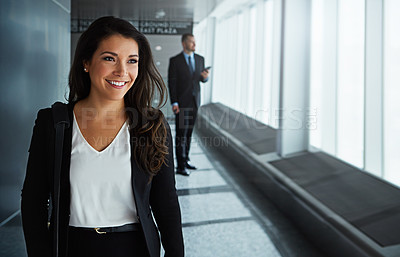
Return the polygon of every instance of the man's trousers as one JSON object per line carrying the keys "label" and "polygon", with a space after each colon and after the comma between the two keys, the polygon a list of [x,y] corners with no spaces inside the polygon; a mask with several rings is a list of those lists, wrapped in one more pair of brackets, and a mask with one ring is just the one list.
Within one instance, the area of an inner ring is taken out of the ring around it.
{"label": "man's trousers", "polygon": [[187,161],[189,161],[189,155],[191,139],[193,130],[197,116],[197,107],[192,108],[180,108],[180,112],[175,115],[176,133],[175,144],[176,154],[178,169],[184,169]]}

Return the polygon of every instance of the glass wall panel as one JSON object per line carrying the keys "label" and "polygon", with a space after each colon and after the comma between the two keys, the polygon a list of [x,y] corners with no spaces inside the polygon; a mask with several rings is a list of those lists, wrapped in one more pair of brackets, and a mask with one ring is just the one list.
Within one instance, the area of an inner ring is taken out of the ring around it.
{"label": "glass wall panel", "polygon": [[241,94],[241,83],[243,75],[241,71],[243,70],[245,66],[243,64],[243,55],[244,22],[244,15],[242,12],[238,14],[237,19],[237,45],[236,50],[232,52],[235,53],[236,60],[235,61],[235,70],[232,75],[235,77],[235,104],[234,109],[238,109],[240,105],[242,95]]}
{"label": "glass wall panel", "polygon": [[216,29],[215,43],[214,64],[213,70],[214,74],[213,91],[212,102],[220,102],[225,105],[235,109],[238,105],[236,96],[239,95],[241,90],[240,83],[237,83],[237,74],[236,70],[239,57],[234,54],[227,54],[230,53],[236,53],[239,41],[238,40],[237,25],[237,17],[235,16],[217,22]]}
{"label": "glass wall panel", "polygon": [[268,124],[269,122],[270,116],[273,111],[271,104],[271,100],[272,96],[271,92],[272,82],[272,67],[273,55],[272,51],[273,47],[273,7],[273,1],[269,0],[264,2],[264,13],[263,40],[264,44],[263,57],[263,73],[262,98],[263,96],[262,105],[262,109],[257,111],[256,118],[263,123]]}
{"label": "glass wall panel", "polygon": [[384,3],[384,73],[384,178],[395,184],[400,185],[400,160],[399,156],[400,150],[400,100],[399,102],[400,94],[400,35],[399,31],[400,25],[400,1],[396,0],[385,0]]}
{"label": "glass wall panel", "polygon": [[227,80],[226,91],[227,101],[229,101],[229,106],[231,107],[235,106],[235,94],[237,90],[237,86],[235,82],[235,78],[234,75],[236,71],[236,56],[232,54],[227,53],[234,53],[236,49],[237,45],[236,21],[236,15],[226,20],[226,24],[227,28],[226,29],[228,34],[225,40],[225,49],[221,57],[224,59],[224,64],[226,71],[226,82]]}
{"label": "glass wall panel", "polygon": [[249,88],[249,72],[250,68],[249,57],[250,37],[250,17],[249,10],[247,7],[243,12],[243,36],[240,40],[242,41],[242,48],[238,50],[242,57],[242,63],[243,61],[242,69],[237,71],[238,72],[242,73],[241,79],[239,87],[240,89],[239,91],[241,95],[240,97],[240,101],[235,109],[243,113],[248,113],[247,107],[248,101],[248,97],[250,89]]}
{"label": "glass wall panel", "polygon": [[318,148],[322,148],[322,126],[320,117],[323,115],[322,110],[322,100],[323,78],[323,73],[322,69],[323,65],[323,32],[324,28],[323,17],[323,0],[313,0],[312,3],[311,38],[311,57],[310,80],[310,111],[312,111],[314,115],[309,117],[312,119],[309,121],[310,137],[310,145]]}
{"label": "glass wall panel", "polygon": [[273,64],[274,52],[273,54],[274,34],[274,6],[272,0],[268,0],[248,7],[242,8],[232,15],[227,17],[223,16],[216,21],[215,45],[213,69],[212,102],[220,102],[240,112],[244,113],[265,123],[268,123],[271,110],[272,101],[275,96],[271,92],[272,88]]}
{"label": "glass wall panel", "polygon": [[222,66],[223,59],[221,58],[221,54],[223,50],[223,44],[222,46],[224,35],[223,24],[221,21],[217,21],[216,24],[215,43],[214,60],[213,65],[214,63],[213,71],[214,75],[213,79],[214,79],[213,83],[212,94],[212,101],[215,102],[223,102],[223,99],[220,98],[221,93],[223,92],[224,85],[223,78],[224,74],[223,64]]}
{"label": "glass wall panel", "polygon": [[365,0],[338,0],[338,7],[338,78],[337,93],[338,97],[337,108],[337,156],[342,159],[356,166],[363,167],[364,131],[364,69],[365,5]]}
{"label": "glass wall panel", "polygon": [[[248,43],[248,57],[247,61],[248,73],[247,72],[248,79],[248,83],[245,85],[243,85],[247,91],[246,107],[245,111],[249,116],[254,118],[255,114],[254,106],[255,108],[254,99],[255,94],[260,94],[260,92],[254,92],[255,86],[255,73],[256,69],[255,65],[256,59],[255,61],[256,47],[256,29],[257,11],[255,5],[250,8],[249,15],[249,19],[248,28],[249,32]],[[259,33],[262,34],[261,30]]]}

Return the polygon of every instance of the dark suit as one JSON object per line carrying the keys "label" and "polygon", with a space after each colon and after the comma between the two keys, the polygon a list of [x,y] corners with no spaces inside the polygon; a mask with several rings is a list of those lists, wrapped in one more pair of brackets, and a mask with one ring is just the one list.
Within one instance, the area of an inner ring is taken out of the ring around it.
{"label": "dark suit", "polygon": [[200,82],[206,82],[200,73],[204,70],[204,59],[201,55],[194,54],[195,65],[195,69],[192,76],[190,73],[189,67],[182,52],[181,53],[171,58],[170,59],[168,73],[168,81],[171,103],[178,102],[180,111],[175,117],[176,121],[176,155],[178,163],[178,168],[184,168],[185,161],[188,161],[189,155],[191,137],[194,125],[197,117],[197,113],[200,103]]}
{"label": "dark suit", "polygon": [[[26,175],[22,193],[21,211],[26,244],[29,256],[51,256],[52,228],[47,229],[47,205],[49,194],[53,194],[53,178],[55,133],[51,109],[47,108],[39,111],[35,124],[31,143]],[[167,159],[168,166],[163,165],[158,174],[153,178],[152,182],[148,183],[149,178],[147,173],[140,171],[132,156],[131,162],[132,172],[132,186],[139,220],[143,230],[150,256],[155,257],[160,255],[160,242],[158,230],[161,234],[161,238],[167,257],[184,256],[184,251],[181,224],[181,214],[175,187],[175,182],[173,166],[172,140],[169,128],[167,140],[169,151]],[[66,256],[70,208],[70,185],[69,174],[71,154],[72,132],[72,125],[65,132],[63,151],[63,157],[60,184],[60,215],[59,248],[60,256]],[[70,122],[73,120],[73,103],[68,104]],[[154,224],[151,212],[153,213],[159,229]],[[134,139],[131,135],[131,148],[133,153],[133,145]]]}

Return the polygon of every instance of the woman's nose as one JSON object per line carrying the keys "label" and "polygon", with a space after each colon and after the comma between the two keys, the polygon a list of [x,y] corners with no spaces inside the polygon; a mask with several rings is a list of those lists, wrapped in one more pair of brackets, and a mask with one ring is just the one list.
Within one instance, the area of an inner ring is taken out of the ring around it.
{"label": "woman's nose", "polygon": [[127,68],[125,64],[123,63],[119,63],[116,68],[114,72],[114,76],[115,75],[122,77],[126,75],[127,73]]}

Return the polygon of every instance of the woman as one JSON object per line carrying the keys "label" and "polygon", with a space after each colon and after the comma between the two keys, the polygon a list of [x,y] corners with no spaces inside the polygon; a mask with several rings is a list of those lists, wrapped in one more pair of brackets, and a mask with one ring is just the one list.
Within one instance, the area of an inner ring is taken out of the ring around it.
{"label": "woman", "polygon": [[[159,95],[164,99],[165,86],[160,75],[154,65],[149,44],[146,38],[127,21],[112,17],[103,17],[94,21],[79,39],[69,77],[70,90],[68,108],[71,126],[65,130],[61,176],[60,182],[59,249],[59,256],[116,256],[160,256],[159,229],[166,256],[184,256],[180,209],[175,188],[171,132],[160,110],[151,107],[154,91],[158,90]],[[28,256],[50,256],[52,251],[52,228],[53,212],[50,221],[50,226],[48,230],[48,201],[53,192],[54,143],[55,135],[51,109],[39,110],[35,124],[31,144],[26,176],[22,192],[21,212]],[[158,228],[154,224],[152,214],[154,215]]]}

